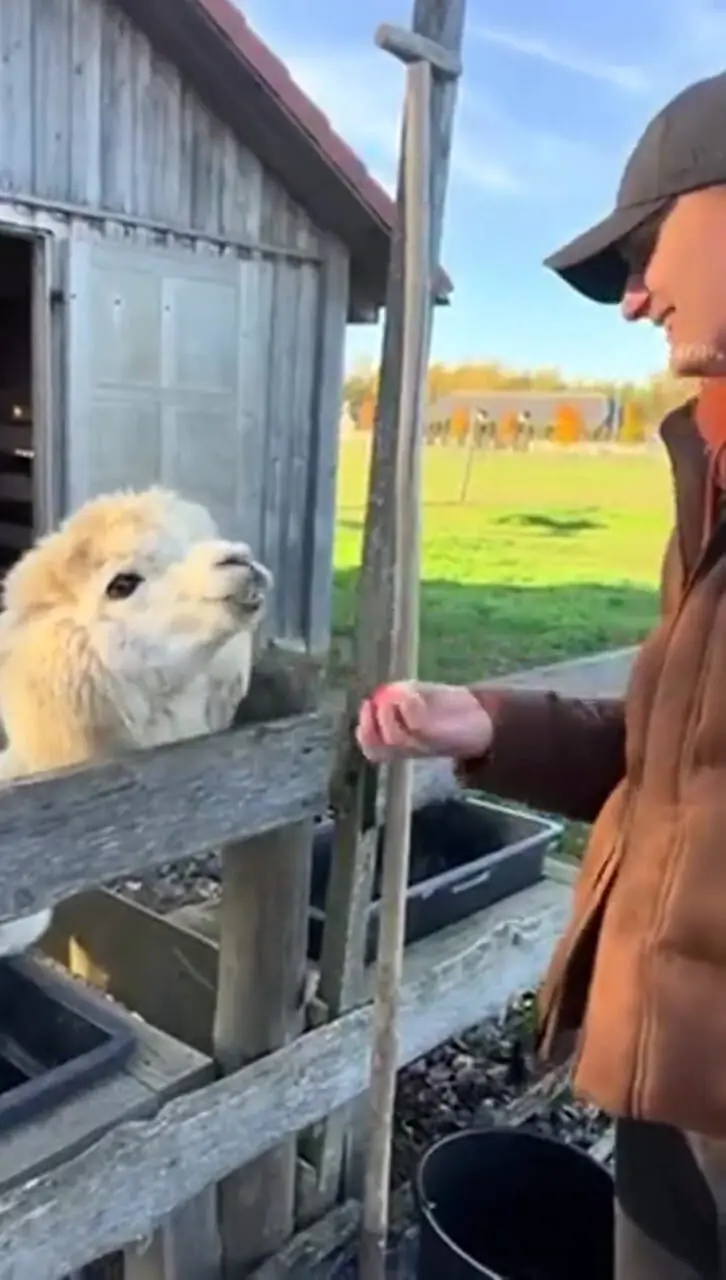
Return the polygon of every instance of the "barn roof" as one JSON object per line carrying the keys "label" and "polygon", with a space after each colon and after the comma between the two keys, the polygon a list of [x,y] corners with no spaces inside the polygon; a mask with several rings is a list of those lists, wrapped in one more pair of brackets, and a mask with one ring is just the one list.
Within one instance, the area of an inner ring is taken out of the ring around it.
{"label": "barn roof", "polygon": [[[362,304],[377,307],[384,302],[388,262],[395,207],[390,197],[292,78],[283,62],[260,40],[231,0],[116,0],[147,38],[180,69],[210,107],[277,178],[317,225],[335,235],[350,248],[352,267],[352,291]],[[452,284],[442,275],[436,290],[441,296],[449,292]]]}

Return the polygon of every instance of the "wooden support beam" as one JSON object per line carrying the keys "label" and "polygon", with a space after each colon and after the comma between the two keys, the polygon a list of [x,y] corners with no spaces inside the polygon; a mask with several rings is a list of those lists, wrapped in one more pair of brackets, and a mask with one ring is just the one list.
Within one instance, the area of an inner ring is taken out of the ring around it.
{"label": "wooden support beam", "polygon": [[[222,849],[222,892],[219,916],[219,966],[213,1041],[217,1066],[226,1076],[291,1042],[304,1031],[307,965],[307,923],[312,853],[313,820],[310,816]],[[225,1276],[239,1278],[281,1248],[294,1232],[297,1159],[297,1139],[295,1133],[248,1165],[227,1177],[218,1189]],[[248,723],[261,715],[267,722],[310,710],[318,700],[321,683],[319,670],[305,656],[271,647],[257,661],[248,698],[238,712],[238,723]]]}
{"label": "wooden support beam", "polygon": [[358,1230],[361,1216],[359,1202],[350,1200],[337,1206],[314,1224],[298,1234],[289,1245],[255,1271],[249,1280],[293,1280],[304,1276],[306,1280],[327,1280],[330,1274],[330,1260],[340,1256],[341,1252]]}
{"label": "wooden support beam", "polygon": [[123,1264],[123,1280],[223,1280],[222,1260],[217,1218],[217,1203],[216,1188],[212,1186],[203,1191],[191,1201],[175,1209],[154,1234],[150,1242],[125,1250]]}

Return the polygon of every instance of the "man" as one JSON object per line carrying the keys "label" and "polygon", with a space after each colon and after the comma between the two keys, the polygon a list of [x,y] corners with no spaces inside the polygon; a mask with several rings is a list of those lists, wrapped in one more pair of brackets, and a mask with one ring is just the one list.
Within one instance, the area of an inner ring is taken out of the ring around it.
{"label": "man", "polygon": [[625,701],[582,702],[545,694],[420,684],[391,685],[361,707],[358,731],[360,747],[373,760],[397,754],[453,756],[463,783],[595,824],[576,891],[572,921],[554,957],[540,1000],[541,1050],[551,1057],[576,1045],[575,1088],[617,1118],[617,1280],[715,1280],[726,1275],[726,505],[726,272],[726,74],[689,86],[650,123],[628,162],[611,216],[549,259],[547,264],[579,292],[600,303],[620,303],[626,320],[647,319],[665,332],[674,373],[704,379],[699,397],[668,416],[661,428],[673,469],[676,525],[664,557],[661,622],[639,651]]}

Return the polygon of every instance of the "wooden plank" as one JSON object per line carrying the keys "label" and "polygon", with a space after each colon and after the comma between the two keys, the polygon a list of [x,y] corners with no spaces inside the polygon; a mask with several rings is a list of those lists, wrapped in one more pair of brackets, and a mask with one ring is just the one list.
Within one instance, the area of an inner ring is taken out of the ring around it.
{"label": "wooden plank", "polygon": [[[219,972],[214,1028],[214,1054],[217,1065],[226,1075],[288,1043],[304,1031],[306,992],[308,909],[312,862],[313,821],[305,819],[259,836],[245,845],[231,844],[222,850],[222,891],[219,919]],[[225,1274],[244,1274],[281,1248],[294,1232],[297,1156],[295,1135],[224,1181],[218,1190]],[[317,694],[316,682],[294,684],[289,677],[289,662],[271,652],[253,668],[250,703],[241,706],[240,713],[253,719],[260,710],[256,692],[263,684],[267,696],[264,718],[286,716],[308,709]]]}
{"label": "wooden plank", "polygon": [[29,913],[102,882],[188,857],[237,838],[241,840],[321,811],[326,799],[332,725],[326,715],[310,715],[196,739],[102,763],[16,782],[0,791],[0,919]]}
{"label": "wooden plank", "polygon": [[204,1054],[212,1053],[212,1029],[218,965],[218,947],[184,926],[184,920],[162,916],[109,890],[91,890],[60,903],[41,945],[46,954],[70,969],[76,969],[73,951],[80,950],[94,971],[86,975],[101,989],[155,1027]]}
{"label": "wooden plank", "polygon": [[[298,264],[295,294],[294,322],[298,338],[294,361],[291,395],[292,410],[290,414],[285,485],[287,500],[284,514],[282,540],[286,562],[288,587],[284,602],[284,626],[280,634],[295,643],[303,636],[307,645],[310,641],[304,630],[310,584],[305,557],[305,538],[311,522],[308,517],[310,507],[316,500],[311,491],[311,476],[314,472],[312,418],[320,270],[316,266]],[[331,534],[335,526],[334,512],[329,515]],[[332,561],[326,567],[332,585]]]}
{"label": "wooden plank", "polygon": [[72,41],[71,50],[73,71],[70,90],[71,98],[70,114],[71,124],[70,175],[67,197],[72,201],[97,207],[101,205],[101,41],[103,8],[94,0],[72,0]]}
{"label": "wooden plank", "polygon": [[69,189],[71,142],[71,0],[57,0],[56,4],[35,6],[33,17],[33,141],[33,191],[51,198],[66,198]]}
{"label": "wooden plank", "polygon": [[216,1188],[212,1187],[172,1213],[148,1244],[127,1249],[124,1255],[123,1280],[221,1280],[221,1252],[216,1213]]}
{"label": "wooden plank", "polygon": [[322,1276],[328,1276],[330,1259],[341,1254],[342,1249],[352,1240],[359,1227],[361,1214],[359,1201],[349,1200],[337,1206],[316,1223],[299,1233],[290,1244],[252,1273],[250,1280],[285,1280],[289,1277],[305,1276],[307,1280],[322,1280]]}
{"label": "wooden plank", "polygon": [[306,519],[309,525],[305,535],[304,550],[306,559],[303,571],[306,604],[305,633],[308,646],[314,652],[326,652],[329,646],[331,621],[333,540],[335,529],[335,494],[339,451],[338,447],[339,419],[342,391],[346,322],[349,299],[349,257],[337,242],[330,238],[325,245],[319,290],[319,312],[310,456],[308,464],[312,492],[309,498]]}
{"label": "wooden plank", "polygon": [[286,466],[289,448],[289,423],[292,407],[294,362],[298,339],[294,324],[297,272],[294,264],[279,261],[274,264],[270,342],[267,359],[267,409],[265,431],[264,491],[262,517],[261,557],[275,575],[276,588],[269,620],[275,634],[284,633],[284,602],[289,592],[287,559],[283,535],[288,496],[285,484]]}
{"label": "wooden plank", "polygon": [[28,191],[32,189],[33,171],[32,122],[33,118],[32,85],[33,16],[30,5],[24,0],[7,0],[0,8],[0,188],[4,191]]}
{"label": "wooden plank", "polygon": [[[5,1280],[50,1280],[134,1239],[142,1238],[179,1205],[295,1133],[361,1094],[367,1086],[372,1012],[370,1004],[312,1032],[233,1075],[167,1105],[152,1121],[119,1127],[80,1156],[27,1185],[0,1197],[0,1273]],[[572,893],[564,886],[546,881],[411,949],[407,957],[400,1003],[400,1066],[484,1018],[499,1013],[513,994],[539,980],[569,913]]]}
{"label": "wooden plank", "polygon": [[134,28],[126,16],[114,7],[103,6],[101,39],[100,90],[101,164],[100,199],[102,207],[107,210],[132,211],[134,182],[134,159],[133,138],[134,116],[134,75],[133,46]]}

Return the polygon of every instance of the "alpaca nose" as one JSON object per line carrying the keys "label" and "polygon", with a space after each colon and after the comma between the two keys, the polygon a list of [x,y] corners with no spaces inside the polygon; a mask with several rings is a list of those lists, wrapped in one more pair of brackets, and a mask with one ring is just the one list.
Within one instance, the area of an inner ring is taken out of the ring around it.
{"label": "alpaca nose", "polygon": [[242,552],[235,552],[227,555],[217,562],[217,567],[223,568],[232,567],[252,567],[250,557]]}
{"label": "alpaca nose", "polygon": [[253,585],[257,587],[267,587],[269,579],[267,571],[247,554],[239,551],[230,553],[217,562],[218,567],[222,568],[233,567],[247,568]]}

